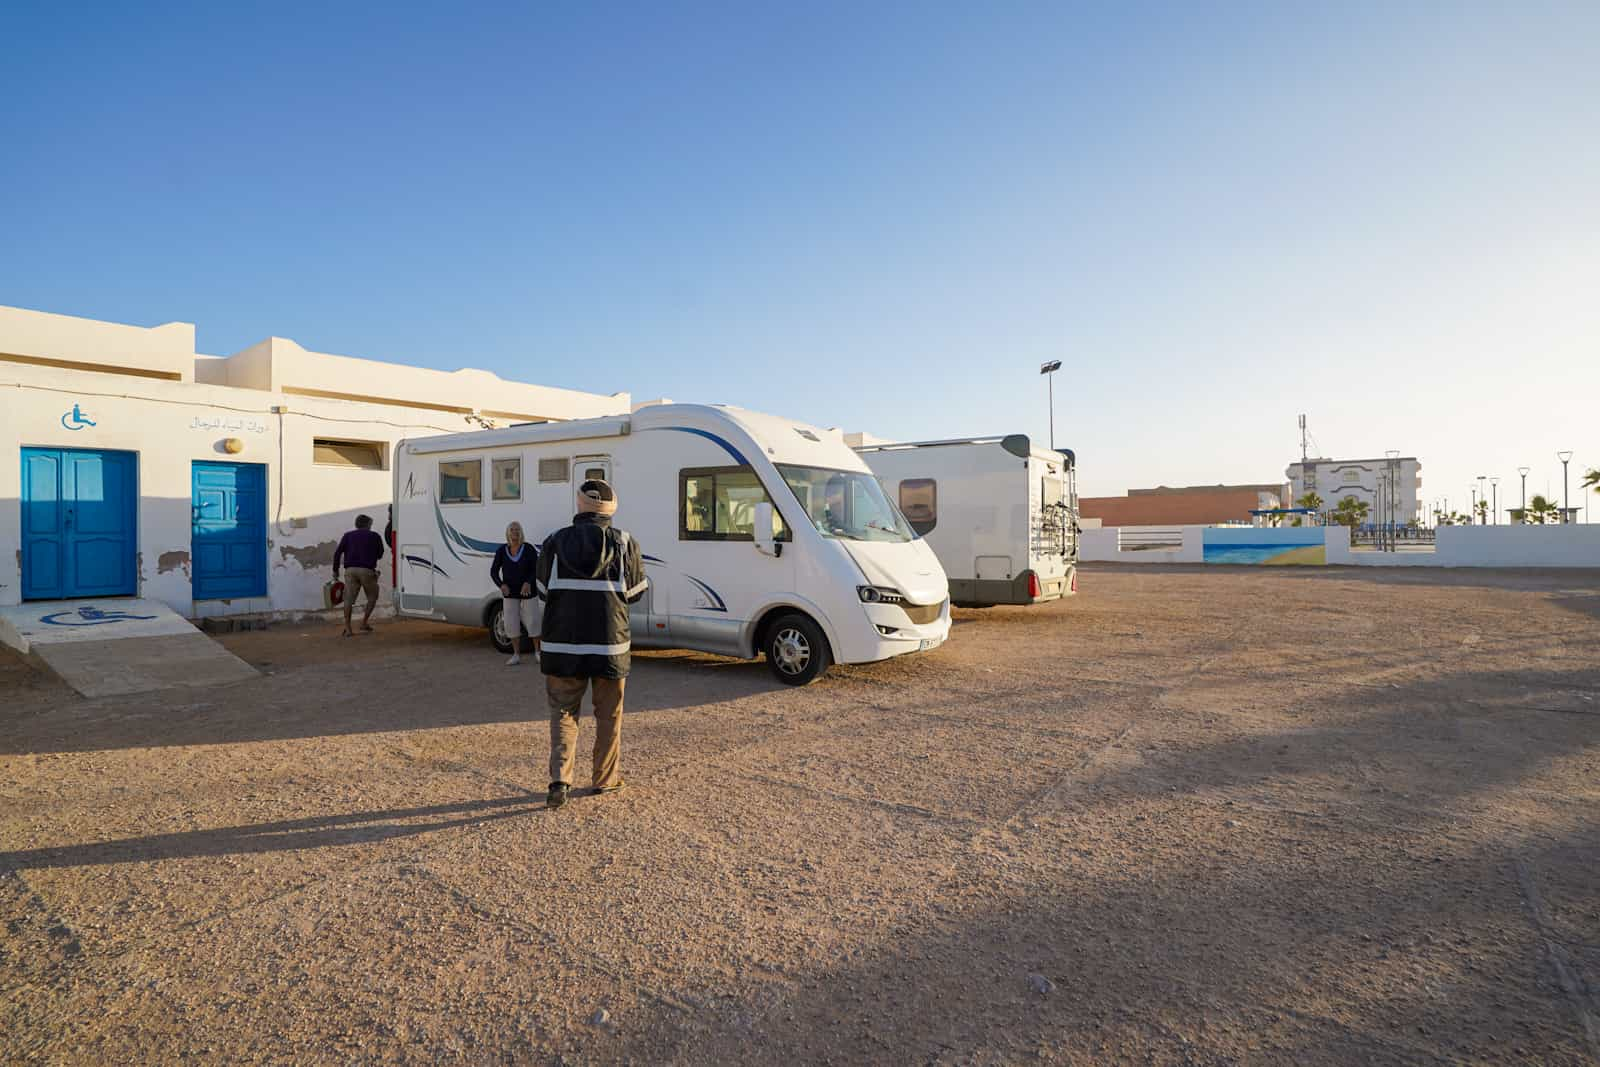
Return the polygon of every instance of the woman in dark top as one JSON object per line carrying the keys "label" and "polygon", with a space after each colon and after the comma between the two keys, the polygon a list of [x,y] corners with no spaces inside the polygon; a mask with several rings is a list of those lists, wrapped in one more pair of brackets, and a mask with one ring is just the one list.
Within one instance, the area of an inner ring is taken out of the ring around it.
{"label": "woman in dark top", "polygon": [[521,524],[514,521],[506,528],[506,543],[497,550],[490,569],[490,576],[499,588],[503,599],[502,625],[512,644],[512,653],[507,665],[520,664],[521,633],[525,632],[536,641],[540,631],[536,617],[537,600],[534,587],[538,550],[526,542]]}

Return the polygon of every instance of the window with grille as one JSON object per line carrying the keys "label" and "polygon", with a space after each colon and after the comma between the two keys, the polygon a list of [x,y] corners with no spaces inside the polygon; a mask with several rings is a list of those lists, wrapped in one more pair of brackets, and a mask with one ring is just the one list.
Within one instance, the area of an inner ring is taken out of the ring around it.
{"label": "window with grille", "polygon": [[320,465],[373,470],[385,470],[385,444],[381,442],[359,441],[317,438],[313,442],[313,464]]}
{"label": "window with grille", "polygon": [[569,477],[569,459],[562,457],[556,458],[543,458],[538,461],[538,482],[543,483],[565,483]]}

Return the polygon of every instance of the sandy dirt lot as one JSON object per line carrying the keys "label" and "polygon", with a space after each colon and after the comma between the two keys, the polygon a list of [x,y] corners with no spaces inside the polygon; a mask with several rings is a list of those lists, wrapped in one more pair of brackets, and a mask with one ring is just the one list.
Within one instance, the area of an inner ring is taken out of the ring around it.
{"label": "sandy dirt lot", "polygon": [[547,730],[536,670],[506,667],[480,633],[408,622],[350,642],[315,624],[223,639],[266,676],[227,688],[85,702],[12,659],[0,667],[0,1061],[57,1063],[220,1062],[1328,1063],[1593,1062],[1600,1052],[1600,575],[1086,567],[1079,598],[1044,608],[961,612],[951,643],[931,655],[836,671],[804,691],[776,686],[763,666],[676,653],[638,656],[624,729],[625,793],[543,809]]}

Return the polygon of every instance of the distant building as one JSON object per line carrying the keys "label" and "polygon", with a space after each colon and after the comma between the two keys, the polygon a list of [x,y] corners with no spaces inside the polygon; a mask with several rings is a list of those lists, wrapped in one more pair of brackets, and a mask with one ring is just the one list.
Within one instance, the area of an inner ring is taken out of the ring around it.
{"label": "distant building", "polygon": [[[1331,510],[1343,499],[1351,496],[1370,505],[1376,501],[1380,477],[1387,479],[1391,464],[1398,474],[1398,501],[1397,514],[1401,522],[1419,518],[1419,492],[1421,488],[1420,463],[1416,457],[1379,458],[1342,460],[1313,457],[1290,464],[1286,470],[1292,502],[1298,502],[1309,492],[1315,492],[1322,500],[1324,509]],[[1376,520],[1375,507],[1369,517]]]}
{"label": "distant building", "polygon": [[1164,487],[1129,490],[1126,496],[1080,498],[1080,514],[1086,518],[1100,519],[1102,526],[1153,526],[1208,525],[1227,523],[1252,523],[1252,511],[1283,506],[1281,484],[1221,485]]}
{"label": "distant building", "polygon": [[[631,410],[628,393],[600,394],[507,381],[484,370],[442,371],[309,351],[289,339],[269,338],[226,358],[198,353],[193,324],[173,323],[147,328],[0,306],[0,607],[24,601],[116,596],[148,596],[189,617],[301,611],[320,608],[336,544],[360,512],[383,531],[393,493],[393,456],[398,440],[496,425],[623,414]],[[521,465],[497,460],[491,470],[478,469],[484,497],[520,499]],[[569,517],[529,513],[520,517],[530,534]],[[388,595],[396,552],[383,561],[382,585]]]}

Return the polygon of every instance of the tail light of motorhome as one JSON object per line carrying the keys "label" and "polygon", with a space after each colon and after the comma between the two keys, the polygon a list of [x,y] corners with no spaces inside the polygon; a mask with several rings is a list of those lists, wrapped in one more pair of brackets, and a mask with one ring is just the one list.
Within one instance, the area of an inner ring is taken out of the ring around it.
{"label": "tail light of motorhome", "polygon": [[1075,594],[1078,591],[1076,570],[1074,569],[1071,574],[1070,591]]}
{"label": "tail light of motorhome", "polygon": [[1028,591],[1030,599],[1039,599],[1042,595],[1042,585],[1037,573],[1029,572]]}

